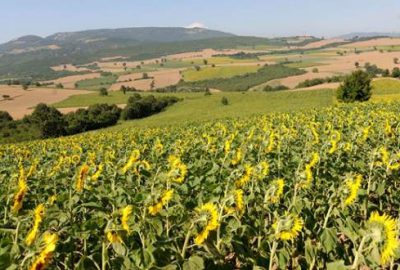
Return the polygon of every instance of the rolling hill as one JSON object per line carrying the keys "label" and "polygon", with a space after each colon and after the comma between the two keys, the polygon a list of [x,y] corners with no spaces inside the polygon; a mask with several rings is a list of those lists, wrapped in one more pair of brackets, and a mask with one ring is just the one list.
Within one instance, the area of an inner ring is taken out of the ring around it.
{"label": "rolling hill", "polygon": [[[287,38],[276,38],[272,39],[246,36],[238,36],[220,31],[198,28],[169,28],[147,27],[140,28],[106,29],[54,34],[44,38],[36,36],[25,36],[0,45],[0,80],[28,78],[34,80],[47,80],[68,75],[69,71],[56,72],[49,67],[71,63],[77,65],[93,62],[105,57],[123,56],[130,60],[141,60],[155,58],[177,53],[196,51],[209,48],[216,49],[224,49],[248,46],[285,46],[289,44]],[[301,42],[313,42],[313,37]]]}

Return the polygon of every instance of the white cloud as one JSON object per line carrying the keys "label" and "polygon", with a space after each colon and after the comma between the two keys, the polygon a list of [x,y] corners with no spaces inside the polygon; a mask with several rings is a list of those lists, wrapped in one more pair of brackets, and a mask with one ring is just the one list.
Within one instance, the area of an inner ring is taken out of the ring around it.
{"label": "white cloud", "polygon": [[199,22],[194,22],[189,25],[185,27],[187,28],[207,28],[203,23]]}

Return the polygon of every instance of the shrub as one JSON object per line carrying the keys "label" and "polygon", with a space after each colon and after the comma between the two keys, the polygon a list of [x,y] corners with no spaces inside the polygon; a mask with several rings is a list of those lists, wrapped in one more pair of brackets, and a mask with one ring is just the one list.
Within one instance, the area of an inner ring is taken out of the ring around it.
{"label": "shrub", "polygon": [[45,104],[41,103],[42,104],[38,104],[29,118],[30,121],[35,124],[39,128],[41,137],[44,138],[56,137],[61,136],[65,134],[65,122],[62,114],[58,110],[53,107],[50,107]]}
{"label": "shrub", "polygon": [[100,96],[108,96],[108,92],[106,88],[104,88],[104,87],[100,89]]}
{"label": "shrub", "polygon": [[221,101],[222,105],[226,106],[229,105],[229,101],[226,97],[222,97]]}
{"label": "shrub", "polygon": [[319,69],[317,68],[313,68],[312,71],[314,73],[319,73]]}
{"label": "shrub", "polygon": [[175,97],[170,97],[156,98],[152,95],[150,95],[143,97],[139,94],[135,94],[129,98],[126,106],[122,112],[122,117],[124,120],[137,119],[143,118],[162,111],[165,108],[179,101],[179,99]]}
{"label": "shrub", "polygon": [[4,111],[0,111],[0,123],[10,122],[14,120],[13,119],[11,115],[8,112]]}
{"label": "shrub", "polygon": [[267,85],[263,88],[263,91],[267,92],[274,91],[288,90],[290,89],[286,86],[282,85],[273,86]]}
{"label": "shrub", "polygon": [[396,67],[392,70],[392,77],[395,78],[400,78],[400,68]]}
{"label": "shrub", "polygon": [[101,104],[90,105],[88,109],[80,109],[75,112],[68,113],[64,117],[66,124],[66,134],[70,135],[92,130],[103,128],[114,125],[117,123],[121,113],[121,109],[115,105]]}
{"label": "shrub", "polygon": [[360,70],[354,72],[350,75],[346,77],[344,81],[337,91],[337,97],[339,101],[346,102],[365,101],[369,100],[372,94],[371,91],[372,90],[371,83],[371,77],[368,73]]}

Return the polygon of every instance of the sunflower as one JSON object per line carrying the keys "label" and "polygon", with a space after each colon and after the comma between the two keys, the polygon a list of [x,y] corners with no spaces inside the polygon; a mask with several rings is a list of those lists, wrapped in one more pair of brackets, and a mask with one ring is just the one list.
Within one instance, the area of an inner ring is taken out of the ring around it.
{"label": "sunflower", "polygon": [[253,173],[254,169],[250,164],[246,164],[244,170],[244,172],[241,178],[236,181],[235,183],[238,188],[240,188],[247,184],[250,180]]}
{"label": "sunflower", "polygon": [[80,168],[77,178],[76,183],[76,188],[78,192],[82,192],[84,188],[86,175],[87,175],[89,170],[89,166],[85,164]]}
{"label": "sunflower", "polygon": [[130,233],[130,229],[128,223],[130,217],[132,213],[132,206],[130,205],[125,207],[121,210],[121,223],[123,228],[128,234]]}
{"label": "sunflower", "polygon": [[395,255],[395,253],[399,246],[396,221],[391,217],[386,214],[381,215],[375,211],[371,215],[368,221],[368,226],[371,233],[373,243],[377,244],[379,248],[380,256],[380,264],[384,265],[389,262]]}
{"label": "sunflower", "polygon": [[332,134],[330,141],[331,147],[328,152],[329,154],[333,154],[337,149],[337,145],[341,138],[341,134],[337,131],[334,131]]}
{"label": "sunflower", "polygon": [[316,166],[320,159],[319,154],[317,153],[313,153],[312,158],[309,163],[305,166],[304,174],[305,178],[305,180],[301,181],[299,185],[301,189],[302,188],[308,188],[311,186],[313,178],[313,171],[312,171]]}
{"label": "sunflower", "polygon": [[42,204],[40,204],[35,208],[34,213],[34,222],[33,227],[26,238],[26,240],[25,241],[28,246],[32,245],[32,244],[36,238],[37,234],[39,230],[40,222],[41,224],[44,213],[44,205]]}
{"label": "sunflower", "polygon": [[45,233],[44,238],[43,237],[45,245],[43,249],[32,265],[30,269],[31,270],[42,270],[46,268],[50,262],[53,256],[54,251],[55,251],[58,238],[57,234],[47,233]]}
{"label": "sunflower", "polygon": [[170,171],[168,173],[168,177],[172,179],[172,181],[173,181],[179,184],[183,183],[186,177],[188,171],[187,170],[187,166],[183,163],[179,157],[172,155],[168,158],[170,169]]}
{"label": "sunflower", "polygon": [[280,199],[282,197],[285,183],[284,179],[277,179],[273,181],[270,186],[266,193],[266,201],[270,201],[272,203],[277,203]]}
{"label": "sunflower", "polygon": [[298,237],[304,225],[303,220],[299,217],[293,214],[288,214],[286,213],[284,217],[279,218],[272,226],[275,231],[275,237],[279,240],[287,241],[292,240],[293,240],[297,237]]}
{"label": "sunflower", "polygon": [[239,164],[242,159],[242,153],[240,148],[238,148],[233,159],[232,158],[231,164],[234,166],[238,164]]}
{"label": "sunflower", "polygon": [[148,210],[150,214],[154,216],[158,214],[167,203],[172,199],[174,192],[174,190],[170,189],[165,192],[161,198],[157,203],[153,205],[148,207]]}
{"label": "sunflower", "polygon": [[345,188],[347,193],[348,193],[347,197],[345,201],[345,205],[347,206],[352,204],[356,200],[361,184],[362,180],[362,176],[361,175],[357,175],[354,179],[347,179],[345,182]]}
{"label": "sunflower", "polygon": [[108,231],[106,235],[109,242],[113,244],[115,244],[122,243],[122,239],[118,234],[117,232],[113,231]]}
{"label": "sunflower", "polygon": [[140,151],[138,150],[134,150],[131,155],[128,161],[125,165],[121,170],[122,173],[124,174],[139,160],[140,156]]}
{"label": "sunflower", "polygon": [[217,208],[214,204],[210,203],[208,203],[197,209],[197,213],[203,214],[207,216],[207,221],[206,225],[202,231],[196,236],[194,240],[197,245],[199,245],[203,244],[206,239],[207,239],[210,232],[216,230],[219,226],[219,217]]}
{"label": "sunflower", "polygon": [[25,171],[22,165],[20,163],[19,168],[18,188],[18,189],[17,193],[14,196],[14,203],[12,209],[13,212],[16,213],[22,208],[23,204],[23,200],[28,190],[28,187],[26,181],[27,180],[26,178]]}

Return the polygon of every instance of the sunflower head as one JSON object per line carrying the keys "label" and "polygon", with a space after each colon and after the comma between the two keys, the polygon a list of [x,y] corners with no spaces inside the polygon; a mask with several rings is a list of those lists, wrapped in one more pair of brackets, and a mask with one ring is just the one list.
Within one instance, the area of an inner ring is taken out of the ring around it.
{"label": "sunflower head", "polygon": [[293,240],[298,237],[304,225],[304,224],[303,220],[299,217],[293,214],[286,214],[282,217],[278,218],[272,226],[275,232],[275,236],[277,240],[281,240],[286,241]]}
{"label": "sunflower head", "polygon": [[386,214],[381,215],[376,212],[371,214],[367,224],[370,235],[372,240],[371,244],[375,246],[378,250],[380,255],[380,261],[381,265],[384,265],[391,261],[391,259],[395,256],[396,252],[399,247],[399,245],[396,220]]}

